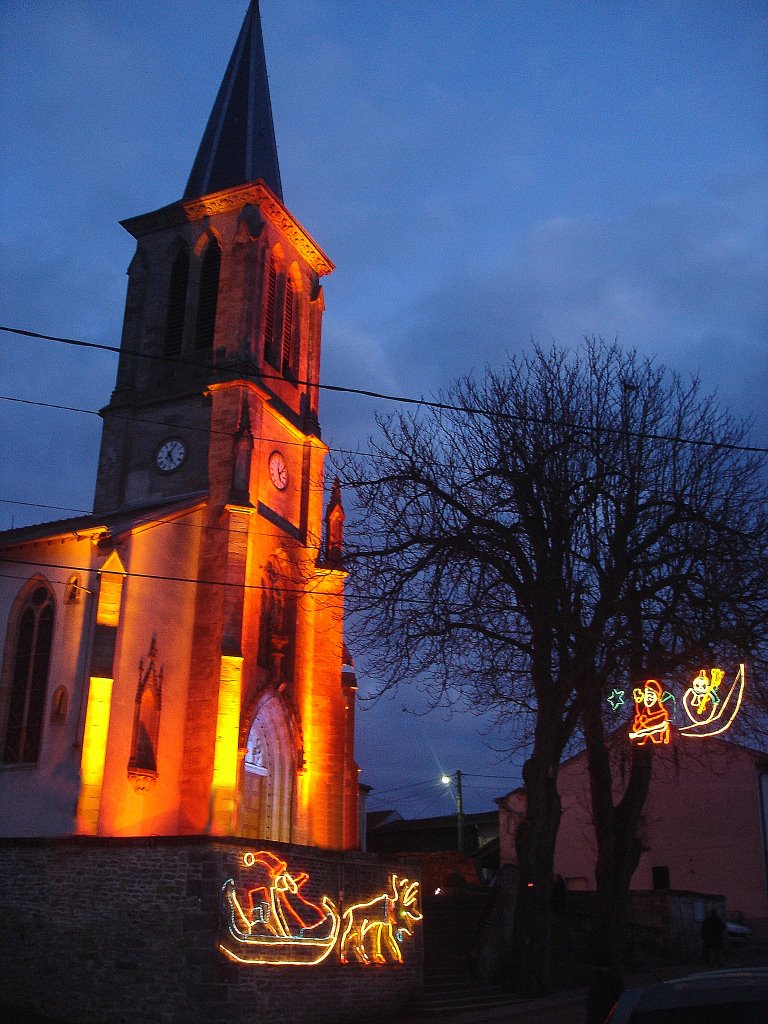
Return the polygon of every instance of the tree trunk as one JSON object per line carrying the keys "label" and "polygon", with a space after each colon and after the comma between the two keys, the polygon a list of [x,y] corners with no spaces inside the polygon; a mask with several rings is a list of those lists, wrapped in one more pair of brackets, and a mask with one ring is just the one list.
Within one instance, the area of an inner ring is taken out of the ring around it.
{"label": "tree trunk", "polygon": [[561,815],[561,804],[556,784],[559,756],[548,750],[548,756],[534,752],[524,765],[523,776],[527,801],[526,817],[517,829],[516,846],[519,868],[518,890],[513,933],[513,975],[515,988],[524,995],[537,995],[547,991],[551,984],[550,945],[551,907],[555,843]]}
{"label": "tree trunk", "polygon": [[626,936],[628,896],[631,879],[639,862],[642,847],[638,836],[639,824],[649,789],[652,748],[633,748],[631,768],[625,791],[617,806],[613,806],[612,779],[609,750],[603,745],[589,750],[593,813],[598,852],[596,871],[596,903],[590,938],[590,972],[587,1014],[587,1024],[600,1024],[624,987],[623,964]]}

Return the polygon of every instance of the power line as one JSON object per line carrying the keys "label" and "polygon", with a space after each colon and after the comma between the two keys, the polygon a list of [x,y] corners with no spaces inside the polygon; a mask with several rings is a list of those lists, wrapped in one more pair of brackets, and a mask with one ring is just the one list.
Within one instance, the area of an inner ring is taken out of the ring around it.
{"label": "power line", "polygon": [[[184,577],[160,574],[135,572],[131,570],[111,569],[104,566],[88,566],[38,561],[31,559],[16,559],[4,558],[4,565],[33,566],[44,569],[57,569],[71,572],[84,573],[95,572],[110,575],[118,575],[128,578],[204,586],[216,586],[244,590],[273,592],[276,588],[282,593],[299,597],[313,594],[328,599],[336,599],[342,596],[313,590],[308,586],[298,589],[282,586],[235,582],[197,577]],[[14,575],[0,573],[3,578],[19,579]]]}
{"label": "power line", "polygon": [[429,779],[403,785],[386,789],[375,789],[377,795],[398,793],[409,790],[420,788],[428,787],[431,789],[437,784],[435,779]]}
{"label": "power line", "polygon": [[5,504],[12,504],[30,508],[45,509],[52,511],[66,511],[76,513],[79,515],[93,515],[92,510],[88,510],[72,507],[46,504],[15,499],[0,498],[0,503]]}
{"label": "power line", "polygon": [[507,775],[503,776],[497,775],[492,775],[473,773],[462,771],[462,779],[472,778],[505,781],[511,781],[518,776],[511,776]]}
{"label": "power line", "polygon": [[[55,569],[69,572],[86,573],[93,572],[120,575],[127,579],[131,578],[163,582],[232,588],[248,591],[273,591],[277,589],[283,594],[299,597],[311,595],[326,599],[343,600],[343,594],[331,594],[312,587],[312,579],[307,577],[306,586],[300,587],[292,580],[287,580],[294,586],[249,583],[199,577],[187,577],[150,573],[144,573],[122,569],[111,569],[105,566],[72,565],[50,561],[38,561],[32,558],[24,559],[3,558],[3,565],[31,566],[43,569]],[[404,605],[417,606],[432,604],[429,598],[404,597],[400,600]],[[16,579],[21,577],[0,573],[0,577]]]}
{"label": "power line", "polygon": [[[195,424],[171,422],[138,416],[110,413],[113,419],[156,426],[161,426],[167,430],[174,430],[220,436],[233,437],[237,436],[237,430],[226,430],[209,426],[199,426]],[[86,408],[4,395],[0,395],[0,401],[60,411],[82,414],[101,418],[101,411]],[[306,441],[292,441],[285,437],[276,438],[259,436],[261,441],[286,447],[306,447]],[[327,447],[329,453],[353,456],[370,454],[347,449]]]}
{"label": "power line", "polygon": [[[11,558],[3,558],[3,565],[32,566],[42,569],[55,569],[70,572],[87,573],[91,572],[121,575],[128,579],[132,578],[155,581],[206,586],[217,586],[255,591],[273,591],[276,587],[269,585],[229,581],[225,579],[208,579],[201,577],[186,577],[149,573],[144,573],[122,569],[111,569],[103,565],[72,565],[51,561],[40,561],[30,558],[15,559]],[[304,587],[279,585],[277,589],[284,594],[299,597],[310,595],[331,599],[343,599],[343,594],[336,595],[312,588],[312,579],[308,576]],[[428,598],[408,597],[400,597],[400,603],[405,606],[432,606],[432,601]],[[0,573],[0,577],[16,579],[21,577]],[[294,580],[288,580],[289,583],[295,584]]]}
{"label": "power line", "polygon": [[[550,418],[501,412],[493,412],[494,417],[519,423],[531,423],[561,427],[584,433],[603,433],[662,442],[757,454],[768,454],[768,447],[744,445],[704,438],[693,438],[600,425],[573,423]],[[463,413],[468,415],[489,416],[489,411],[481,408],[420,397],[407,396],[306,380],[295,380],[296,385],[340,394],[353,395],[404,405],[412,405],[442,411]],[[137,358],[207,369],[228,379],[230,373],[194,360],[161,354],[152,354],[128,348],[45,334],[29,330],[0,325],[0,331],[77,347],[127,355]],[[285,380],[281,375],[261,372],[240,374],[240,380],[280,381]],[[28,402],[28,404],[45,406],[45,403]],[[71,411],[94,411],[72,409]]]}

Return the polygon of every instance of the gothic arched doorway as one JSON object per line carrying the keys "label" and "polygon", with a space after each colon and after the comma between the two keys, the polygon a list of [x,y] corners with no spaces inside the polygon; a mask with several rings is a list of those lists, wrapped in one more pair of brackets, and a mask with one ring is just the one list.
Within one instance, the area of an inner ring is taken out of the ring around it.
{"label": "gothic arched doorway", "polygon": [[270,690],[258,701],[254,718],[248,735],[242,775],[242,786],[240,798],[240,832],[243,836],[278,841],[291,842],[296,772],[299,760],[298,744],[290,710],[278,692]]}

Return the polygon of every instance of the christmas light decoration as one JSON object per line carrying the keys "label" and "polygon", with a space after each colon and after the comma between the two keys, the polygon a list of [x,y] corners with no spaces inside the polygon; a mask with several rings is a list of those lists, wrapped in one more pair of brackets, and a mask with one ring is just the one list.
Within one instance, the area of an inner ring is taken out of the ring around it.
{"label": "christmas light decoration", "polygon": [[697,676],[683,697],[683,706],[692,723],[680,729],[680,734],[685,738],[703,738],[720,735],[730,728],[740,709],[743,698],[746,681],[745,674],[745,666],[742,662],[727,695],[721,699],[717,692],[725,672],[714,667],[708,676],[704,669]]}
{"label": "christmas light decoration", "polygon": [[[721,668],[701,669],[683,695],[682,705],[689,722],[678,730],[679,736],[685,739],[706,738],[721,735],[731,727],[742,705],[746,682],[745,666],[742,662],[730,688],[723,698],[719,692],[725,673]],[[641,745],[649,741],[654,744],[666,744],[670,743],[672,719],[677,715],[677,701],[673,693],[664,689],[658,681],[649,678],[643,686],[634,688],[635,713],[628,739]],[[622,702],[615,697],[624,692],[615,690],[607,699],[615,711]]]}
{"label": "christmas light decoration", "polygon": [[340,963],[358,962],[365,965],[403,962],[401,946],[406,936],[412,936],[415,923],[423,919],[418,904],[419,883],[390,875],[389,890],[348,907],[341,915],[330,896],[322,895],[316,903],[301,892],[309,882],[308,872],[289,873],[286,861],[272,851],[249,852],[242,859],[247,881],[239,885],[229,877],[221,888],[225,910],[225,930],[218,949],[230,960],[244,964],[284,966],[316,966],[324,961],[338,943]]}
{"label": "christmas light decoration", "polygon": [[383,964],[387,962],[387,952],[392,962],[403,963],[400,945],[406,935],[411,936],[414,923],[423,919],[417,904],[419,883],[399,878],[393,874],[390,880],[391,892],[382,894],[346,909],[343,916],[344,927],[340,947],[341,963],[348,963],[351,956],[359,962],[366,964]]}
{"label": "christmas light decoration", "polygon": [[629,738],[641,746],[649,740],[654,744],[668,744],[670,739],[670,716],[663,699],[665,693],[660,683],[654,679],[648,679],[642,688],[635,688],[633,694],[635,705],[635,714]]}
{"label": "christmas light decoration", "polygon": [[624,691],[615,688],[607,698],[608,703],[611,705],[612,710],[616,711],[621,706],[625,704],[625,696]]}
{"label": "christmas light decoration", "polygon": [[219,946],[220,951],[231,960],[242,963],[289,966],[312,966],[321,963],[330,953],[336,944],[340,926],[340,916],[332,901],[324,895],[317,904],[305,898],[300,891],[310,879],[306,871],[293,875],[287,871],[287,863],[271,851],[244,854],[243,864],[256,873],[255,884],[248,888],[245,907],[233,878],[227,879],[222,889],[227,910],[227,931]]}

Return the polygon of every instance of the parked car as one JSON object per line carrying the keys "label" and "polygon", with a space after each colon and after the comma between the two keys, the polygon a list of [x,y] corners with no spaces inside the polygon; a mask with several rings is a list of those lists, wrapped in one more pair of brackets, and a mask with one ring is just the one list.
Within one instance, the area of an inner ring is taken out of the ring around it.
{"label": "parked car", "polygon": [[645,988],[628,990],[622,994],[607,1020],[606,1024],[764,1024],[768,1019],[768,968],[746,968],[711,971],[653,984]]}
{"label": "parked car", "polygon": [[728,942],[732,944],[742,944],[750,941],[752,937],[751,929],[737,922],[731,921],[726,921],[726,937]]}

